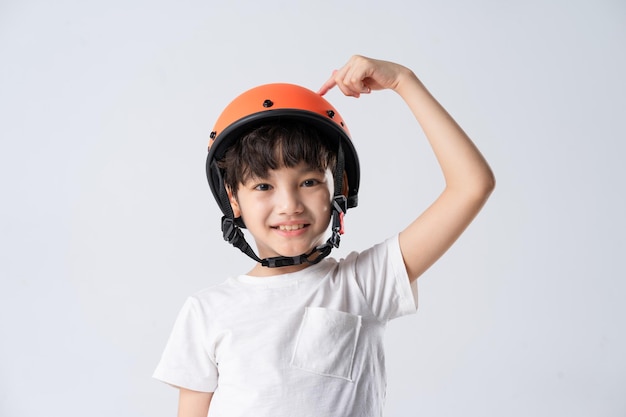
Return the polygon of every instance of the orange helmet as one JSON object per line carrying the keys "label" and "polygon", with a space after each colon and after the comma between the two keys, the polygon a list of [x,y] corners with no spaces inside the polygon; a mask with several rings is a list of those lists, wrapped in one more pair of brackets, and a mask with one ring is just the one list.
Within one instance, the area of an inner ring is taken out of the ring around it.
{"label": "orange helmet", "polygon": [[[337,147],[337,165],[334,170],[335,186],[335,197],[333,203],[333,229],[337,229],[327,244],[333,239],[332,246],[338,246],[343,213],[349,208],[357,206],[360,174],[358,157],[343,119],[334,107],[320,95],[306,88],[291,84],[278,83],[262,85],[251,89],[236,97],[221,113],[210,136],[206,166],[207,177],[212,193],[224,215],[222,222],[222,229],[226,240],[238,247],[259,262],[266,261],[252,255],[238,227],[245,227],[240,218],[234,219],[223,178],[223,173],[216,162],[224,157],[227,149],[252,128],[271,121],[289,120],[312,125],[328,138],[335,138]],[[285,261],[283,257],[274,265],[270,258],[269,266],[282,266],[297,263],[310,262],[311,254],[304,254],[299,261]],[[315,263],[327,255],[329,250],[320,257],[315,255]],[[347,180],[347,186],[343,184],[344,176]]]}

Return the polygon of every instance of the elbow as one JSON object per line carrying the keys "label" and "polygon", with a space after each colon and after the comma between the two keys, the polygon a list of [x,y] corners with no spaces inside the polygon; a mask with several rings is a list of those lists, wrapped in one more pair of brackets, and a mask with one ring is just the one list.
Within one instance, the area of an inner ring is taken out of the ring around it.
{"label": "elbow", "polygon": [[494,190],[496,185],[496,180],[494,175],[490,168],[487,165],[486,169],[476,170],[467,174],[453,182],[451,181],[446,183],[446,190],[450,191],[456,194],[459,198],[472,204],[476,204],[480,206],[485,203]]}
{"label": "elbow", "polygon": [[494,190],[496,185],[496,180],[493,173],[490,169],[483,177],[478,184],[476,192],[478,198],[484,202],[487,200]]}
{"label": "elbow", "polygon": [[480,174],[482,175],[477,176],[470,182],[465,184],[464,190],[466,195],[469,199],[481,204],[487,201],[487,200],[494,190],[496,185],[496,180],[493,171],[489,170],[486,172]]}
{"label": "elbow", "polygon": [[487,197],[493,192],[496,186],[496,180],[495,176],[491,170],[490,169],[488,173],[483,181],[483,188],[485,193]]}

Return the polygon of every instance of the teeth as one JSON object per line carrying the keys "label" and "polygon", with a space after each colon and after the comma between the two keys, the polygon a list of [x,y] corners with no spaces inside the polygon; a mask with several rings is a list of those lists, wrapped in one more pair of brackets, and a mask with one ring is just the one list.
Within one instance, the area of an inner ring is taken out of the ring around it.
{"label": "teeth", "polygon": [[296,225],[280,225],[278,226],[279,230],[287,231],[291,231],[298,230],[304,228],[304,224],[298,224]]}

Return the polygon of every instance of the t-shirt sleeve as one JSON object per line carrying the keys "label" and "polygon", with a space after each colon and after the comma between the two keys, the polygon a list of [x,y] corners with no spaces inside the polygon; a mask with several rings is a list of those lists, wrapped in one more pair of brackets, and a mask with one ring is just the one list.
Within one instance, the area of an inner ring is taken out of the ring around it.
{"label": "t-shirt sleeve", "polygon": [[410,282],[400,249],[398,234],[377,245],[360,253],[357,257],[355,264],[355,273],[357,281],[375,316],[382,321],[386,321],[415,312],[417,308],[417,281]]}
{"label": "t-shirt sleeve", "polygon": [[153,374],[154,378],[174,386],[202,392],[214,392],[217,386],[218,372],[214,361],[207,347],[207,328],[205,319],[197,298],[189,297],[179,313],[160,361]]}

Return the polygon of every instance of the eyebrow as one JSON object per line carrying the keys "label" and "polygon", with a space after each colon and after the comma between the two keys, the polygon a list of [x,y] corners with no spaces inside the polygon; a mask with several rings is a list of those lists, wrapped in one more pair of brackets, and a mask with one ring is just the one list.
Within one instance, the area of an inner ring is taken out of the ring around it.
{"label": "eyebrow", "polygon": [[328,169],[318,168],[310,166],[306,164],[302,164],[302,167],[298,168],[299,167],[287,167],[283,166],[279,168],[275,169],[268,169],[266,175],[262,176],[250,175],[243,179],[245,182],[250,181],[256,181],[263,180],[271,178],[271,173],[283,168],[292,169],[296,170],[299,175],[310,173],[325,174]]}

